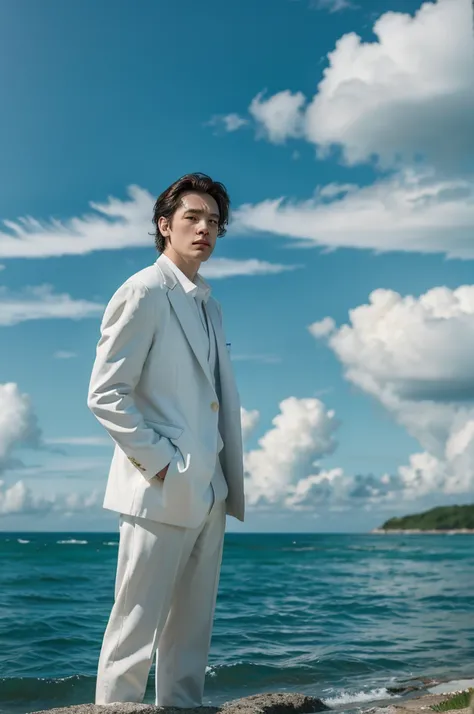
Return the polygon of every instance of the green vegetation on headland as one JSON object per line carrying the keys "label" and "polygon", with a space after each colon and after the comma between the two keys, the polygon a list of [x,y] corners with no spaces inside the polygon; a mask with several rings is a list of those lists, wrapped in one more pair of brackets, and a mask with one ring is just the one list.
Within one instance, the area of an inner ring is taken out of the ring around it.
{"label": "green vegetation on headland", "polygon": [[474,531],[474,503],[472,505],[437,507],[422,513],[410,515],[399,518],[392,518],[385,522],[380,528],[375,530],[375,532],[408,531],[427,531],[431,532],[462,531]]}
{"label": "green vegetation on headland", "polygon": [[437,712],[445,712],[453,710],[459,710],[467,708],[469,706],[474,689],[469,689],[454,694],[439,704],[430,708]]}

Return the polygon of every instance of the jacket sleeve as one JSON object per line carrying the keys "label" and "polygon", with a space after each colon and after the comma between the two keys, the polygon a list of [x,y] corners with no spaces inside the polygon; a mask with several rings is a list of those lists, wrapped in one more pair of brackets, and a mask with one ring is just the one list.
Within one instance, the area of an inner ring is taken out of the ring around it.
{"label": "jacket sleeve", "polygon": [[89,386],[88,407],[135,467],[149,480],[170,463],[176,453],[176,448],[168,438],[159,435],[146,423],[134,400],[134,390],[140,378],[144,364],[154,339],[157,323],[155,303],[156,298],[142,283],[129,281],[120,287],[107,305],[100,328],[101,332]]}

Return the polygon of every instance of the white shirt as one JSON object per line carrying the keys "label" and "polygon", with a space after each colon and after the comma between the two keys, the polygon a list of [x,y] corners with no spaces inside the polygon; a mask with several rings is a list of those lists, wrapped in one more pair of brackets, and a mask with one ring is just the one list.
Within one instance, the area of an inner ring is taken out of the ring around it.
{"label": "white shirt", "polygon": [[[167,264],[173,272],[190,302],[191,307],[202,329],[202,335],[207,347],[208,360],[214,388],[216,387],[216,369],[218,369],[216,344],[215,335],[210,322],[207,318],[205,307],[211,293],[211,289],[207,282],[198,274],[192,282],[166,255],[162,254],[161,260],[165,260]],[[211,503],[225,501],[229,492],[218,456],[216,453],[216,468],[210,486],[209,494]]]}

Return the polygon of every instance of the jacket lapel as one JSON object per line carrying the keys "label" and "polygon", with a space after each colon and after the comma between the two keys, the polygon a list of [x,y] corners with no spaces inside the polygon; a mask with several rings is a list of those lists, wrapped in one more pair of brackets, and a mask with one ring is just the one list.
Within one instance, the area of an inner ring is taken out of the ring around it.
{"label": "jacket lapel", "polygon": [[175,313],[180,323],[184,333],[194,353],[208,380],[212,383],[205,343],[202,337],[196,317],[193,311],[188,297],[185,293],[174,274],[168,267],[165,262],[158,259],[157,264],[164,276],[167,287],[169,287],[168,298]]}
{"label": "jacket lapel", "polygon": [[215,302],[212,298],[207,301],[206,309],[209,319],[216,338],[217,356],[219,368],[219,376],[222,395],[221,397],[226,407],[233,408],[239,408],[239,399],[229,354],[227,348],[225,335],[221,323],[221,319]]}

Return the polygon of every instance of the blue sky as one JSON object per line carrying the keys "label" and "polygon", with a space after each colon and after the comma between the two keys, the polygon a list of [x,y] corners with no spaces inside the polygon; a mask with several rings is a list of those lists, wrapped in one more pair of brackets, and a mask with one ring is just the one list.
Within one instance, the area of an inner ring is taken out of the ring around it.
{"label": "blue sky", "polygon": [[203,170],[227,185],[233,203],[233,222],[204,271],[222,305],[243,407],[249,515],[243,527],[230,519],[229,530],[367,531],[391,516],[439,504],[470,502],[474,481],[474,360],[474,287],[471,283],[474,252],[474,137],[469,119],[474,114],[470,0],[386,0],[360,4],[346,0],[276,0],[272,5],[246,0],[234,4],[129,2],[99,0],[69,3],[52,0],[29,4],[28,13],[13,0],[0,3],[0,157],[0,480],[0,529],[61,530],[115,529],[116,517],[100,509],[112,447],[85,403],[102,310],[115,289],[129,276],[155,260],[150,212],[154,197],[180,175]]}

